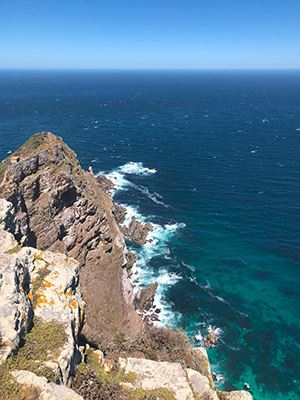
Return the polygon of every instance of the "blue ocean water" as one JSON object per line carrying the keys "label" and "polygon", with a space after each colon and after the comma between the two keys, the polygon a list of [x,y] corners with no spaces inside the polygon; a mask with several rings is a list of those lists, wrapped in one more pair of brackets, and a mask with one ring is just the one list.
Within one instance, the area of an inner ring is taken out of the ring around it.
{"label": "blue ocean water", "polygon": [[135,269],[140,280],[138,285],[158,279],[160,285],[156,302],[162,309],[162,321],[185,329],[198,345],[209,329],[215,329],[219,336],[219,344],[208,352],[219,380],[218,386],[225,389],[241,389],[247,381],[256,400],[292,400],[300,398],[299,376],[300,296],[300,72],[59,72],[1,71],[0,76],[0,159],[4,158],[36,131],[49,130],[61,136],[77,153],[84,169],[92,165],[94,172],[106,171],[118,185],[114,197],[119,203],[126,204],[130,213],[155,223],[152,242],[142,249],[135,248],[139,260]]}

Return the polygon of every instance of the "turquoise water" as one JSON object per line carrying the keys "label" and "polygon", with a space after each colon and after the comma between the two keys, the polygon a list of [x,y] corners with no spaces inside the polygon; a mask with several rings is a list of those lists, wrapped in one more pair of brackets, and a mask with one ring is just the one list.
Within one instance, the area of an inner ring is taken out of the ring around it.
{"label": "turquoise water", "polygon": [[118,183],[115,200],[128,206],[131,213],[156,224],[152,242],[143,249],[137,249],[138,263],[135,268],[139,275],[141,284],[155,280],[160,283],[156,302],[162,309],[162,322],[184,327],[197,345],[211,327],[217,328],[219,344],[209,351],[219,386],[226,389],[241,388],[247,381],[256,400],[292,400],[300,398],[299,377],[299,348],[300,326],[299,318],[300,216],[300,72],[193,72],[78,73],[70,72],[0,72],[0,158],[18,146],[36,130],[50,130],[60,135],[76,151],[83,166],[92,165],[95,173],[104,170]]}

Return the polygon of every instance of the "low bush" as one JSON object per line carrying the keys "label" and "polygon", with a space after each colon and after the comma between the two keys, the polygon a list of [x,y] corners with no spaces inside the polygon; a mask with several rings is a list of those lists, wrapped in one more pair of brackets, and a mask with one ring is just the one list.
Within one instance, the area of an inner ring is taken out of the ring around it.
{"label": "low bush", "polygon": [[187,336],[183,330],[174,330],[168,327],[164,328],[152,326],[146,326],[143,331],[129,338],[115,341],[105,349],[108,352],[116,353],[125,357],[134,356],[142,356],[148,359],[159,361],[179,362],[183,367],[195,369],[205,375],[207,375],[207,363],[205,357],[198,354],[194,351],[190,342]]}
{"label": "low bush", "polygon": [[38,398],[37,391],[35,388],[25,387],[16,383],[11,375],[11,371],[16,370],[28,370],[40,376],[44,376],[50,380],[56,380],[55,372],[42,364],[50,360],[59,355],[67,338],[63,325],[52,322],[44,322],[36,320],[32,330],[25,336],[24,344],[16,355],[8,358],[1,366],[0,371],[0,400],[34,400]]}

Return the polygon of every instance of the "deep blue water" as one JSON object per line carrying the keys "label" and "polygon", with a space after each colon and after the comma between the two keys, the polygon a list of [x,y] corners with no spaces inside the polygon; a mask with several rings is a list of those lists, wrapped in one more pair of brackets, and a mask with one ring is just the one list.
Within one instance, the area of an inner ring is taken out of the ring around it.
{"label": "deep blue water", "polygon": [[[115,194],[115,200],[134,207],[134,211],[160,225],[152,247],[137,251],[140,259],[141,279],[161,281],[159,300],[165,308],[165,319],[186,329],[192,338],[205,334],[210,325],[219,328],[220,338],[218,345],[209,352],[215,372],[225,377],[225,382],[219,386],[227,389],[242,388],[245,381],[249,383],[256,400],[292,400],[300,398],[299,378],[300,292],[300,72],[0,72],[0,159],[23,143],[34,131],[49,130],[60,135],[77,153],[83,167],[93,166],[94,172],[113,171],[123,183]],[[141,164],[133,164],[136,174],[128,174],[128,166],[119,168],[130,161],[142,162],[144,167],[155,168],[157,173],[143,172]]]}

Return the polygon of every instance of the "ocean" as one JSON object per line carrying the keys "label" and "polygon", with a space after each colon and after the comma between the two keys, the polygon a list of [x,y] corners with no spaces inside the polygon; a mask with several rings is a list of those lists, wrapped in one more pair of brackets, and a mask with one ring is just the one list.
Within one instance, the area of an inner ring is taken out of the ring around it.
{"label": "ocean", "polygon": [[218,387],[227,390],[242,389],[245,383],[249,384],[255,400],[295,400],[300,398],[299,365],[300,310],[300,71],[206,71],[200,72],[176,71],[1,71],[0,76],[0,159],[4,158],[35,132],[47,130],[60,135],[76,152],[83,167],[92,167],[95,174],[103,172],[115,182],[114,200],[128,208],[127,224],[131,215],[154,224],[150,242],[142,248],[128,244],[136,252],[138,260],[134,269],[137,288],[154,281],[160,283],[155,303],[161,310],[161,323],[185,329],[195,345],[201,345],[206,334],[213,329],[219,338],[218,343],[209,353]]}

